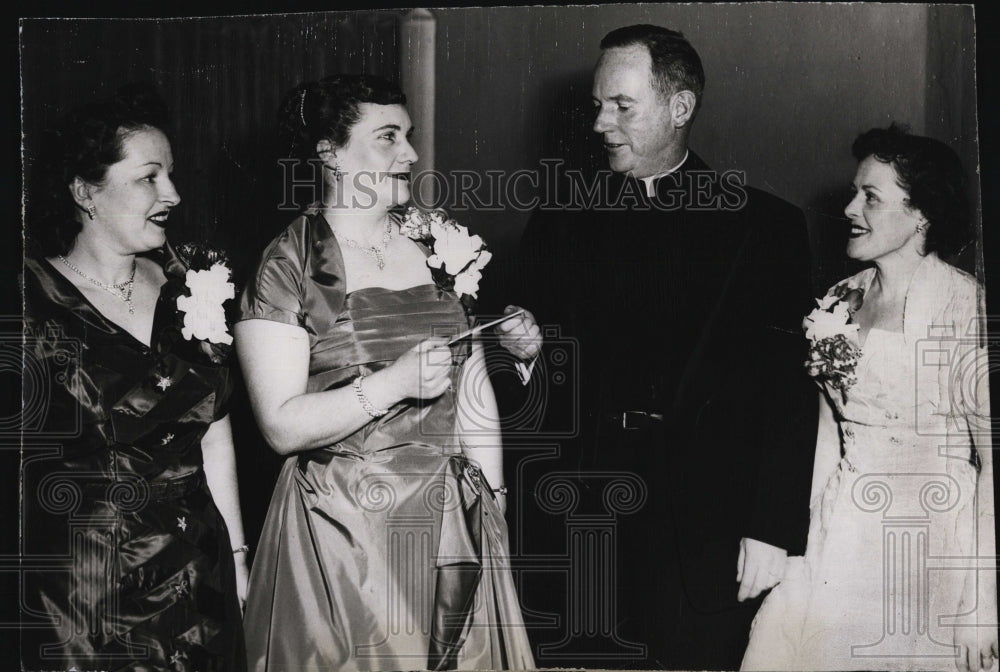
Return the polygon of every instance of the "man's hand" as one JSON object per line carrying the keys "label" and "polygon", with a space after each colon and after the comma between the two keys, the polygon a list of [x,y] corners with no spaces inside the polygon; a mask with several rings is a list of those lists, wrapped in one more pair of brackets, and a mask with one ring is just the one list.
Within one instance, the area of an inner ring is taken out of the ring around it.
{"label": "man's hand", "polygon": [[741,539],[738,560],[737,580],[740,584],[738,595],[738,600],[743,601],[757,597],[764,591],[771,588],[781,581],[784,573],[787,556],[787,550],[753,539],[745,537]]}
{"label": "man's hand", "polygon": [[981,628],[955,627],[954,641],[958,654],[956,661],[956,667],[959,672],[976,672],[993,669],[1000,653],[995,629],[987,627]]}
{"label": "man's hand", "polygon": [[[527,363],[536,358],[541,351],[542,339],[540,328],[531,312],[524,310],[523,314],[518,317],[508,320],[496,326],[500,344],[521,361]],[[507,306],[503,314],[509,314],[522,309],[516,306]]]}

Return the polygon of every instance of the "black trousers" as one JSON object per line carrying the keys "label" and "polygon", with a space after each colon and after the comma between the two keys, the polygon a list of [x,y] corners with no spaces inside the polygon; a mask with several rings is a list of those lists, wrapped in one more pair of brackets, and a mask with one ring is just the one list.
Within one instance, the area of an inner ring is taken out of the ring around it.
{"label": "black trousers", "polygon": [[[521,513],[520,553],[534,570],[522,574],[522,604],[538,667],[575,667],[606,669],[738,669],[747,643],[750,625],[761,600],[755,600],[724,611],[708,613],[690,602],[679,560],[685,549],[679,538],[670,497],[664,424],[652,421],[633,429],[622,429],[619,417],[599,421],[585,441],[567,442],[547,473],[537,472],[542,481],[556,471],[575,474],[577,501],[570,514],[562,507],[544,507],[544,493],[536,492],[538,509]],[[732,549],[732,580],[735,587],[738,546]]]}

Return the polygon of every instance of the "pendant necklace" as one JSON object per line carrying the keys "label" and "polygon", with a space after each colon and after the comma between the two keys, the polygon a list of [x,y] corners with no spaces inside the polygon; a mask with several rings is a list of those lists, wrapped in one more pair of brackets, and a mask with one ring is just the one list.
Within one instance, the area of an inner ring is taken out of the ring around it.
{"label": "pendant necklace", "polygon": [[384,269],[385,265],[385,253],[388,245],[392,238],[392,224],[391,220],[387,218],[385,230],[383,234],[381,244],[377,246],[373,245],[365,245],[342,234],[338,233],[338,237],[349,247],[357,250],[374,258],[380,271]]}
{"label": "pendant necklace", "polygon": [[86,274],[73,264],[64,255],[58,255],[58,258],[69,268],[85,279],[126,303],[130,315],[134,315],[134,306],[132,299],[136,269],[136,262],[134,258],[129,279],[120,283],[112,284],[106,284]]}

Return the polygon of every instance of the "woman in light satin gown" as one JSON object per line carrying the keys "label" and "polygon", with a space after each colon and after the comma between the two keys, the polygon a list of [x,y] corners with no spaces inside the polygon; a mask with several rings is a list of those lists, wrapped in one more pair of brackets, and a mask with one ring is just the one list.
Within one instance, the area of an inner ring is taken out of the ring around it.
{"label": "woman in light satin gown", "polygon": [[[742,669],[842,670],[991,669],[997,656],[995,564],[993,474],[982,289],[973,277],[943,262],[938,254],[956,251],[965,240],[969,217],[962,168],[954,152],[938,141],[911,135],[894,126],[861,134],[852,148],[859,165],[853,184],[855,195],[845,210],[851,225],[847,256],[874,265],[832,287],[813,325],[840,312],[850,322],[838,326],[857,349],[853,381],[823,374],[821,359],[811,361],[822,391],[808,543],[805,557],[789,558],[783,580],[766,598],[755,620]],[[974,570],[977,557],[984,569]]]}
{"label": "woman in light satin gown", "polygon": [[278,114],[291,155],[322,171],[322,197],[270,243],[242,298],[236,342],[256,419],[272,448],[288,457],[277,483],[254,562],[245,623],[251,668],[257,672],[412,669],[521,669],[534,667],[508,564],[498,416],[479,341],[467,338],[450,345],[445,337],[469,329],[469,317],[454,288],[435,280],[427,263],[430,250],[401,233],[393,209],[409,200],[410,167],[418,158],[409,140],[412,127],[399,88],[375,76],[335,76],[298,86],[287,95]]}

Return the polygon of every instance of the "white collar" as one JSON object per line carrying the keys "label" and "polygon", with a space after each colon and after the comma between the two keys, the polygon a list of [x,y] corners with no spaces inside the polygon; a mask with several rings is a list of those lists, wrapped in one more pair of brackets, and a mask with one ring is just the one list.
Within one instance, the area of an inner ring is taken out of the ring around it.
{"label": "white collar", "polygon": [[686,149],[685,153],[681,161],[667,171],[651,176],[642,178],[638,178],[646,185],[646,195],[651,198],[655,195],[655,189],[654,182],[658,179],[674,172],[680,168],[688,159],[689,150]]}

